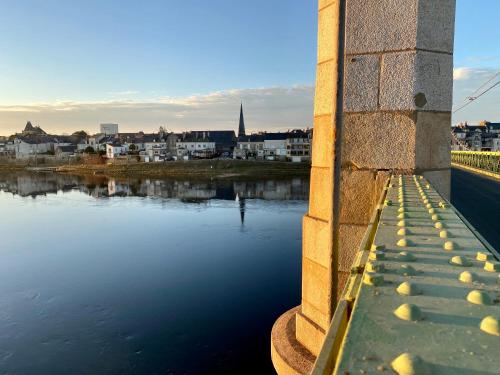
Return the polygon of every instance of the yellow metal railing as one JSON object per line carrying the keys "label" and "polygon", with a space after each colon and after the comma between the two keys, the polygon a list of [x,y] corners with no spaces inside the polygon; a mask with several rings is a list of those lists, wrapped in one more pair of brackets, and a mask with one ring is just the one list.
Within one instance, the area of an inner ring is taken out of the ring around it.
{"label": "yellow metal railing", "polygon": [[493,152],[471,151],[452,151],[451,155],[451,159],[452,163],[460,165],[483,170],[494,173],[500,173],[500,152]]}

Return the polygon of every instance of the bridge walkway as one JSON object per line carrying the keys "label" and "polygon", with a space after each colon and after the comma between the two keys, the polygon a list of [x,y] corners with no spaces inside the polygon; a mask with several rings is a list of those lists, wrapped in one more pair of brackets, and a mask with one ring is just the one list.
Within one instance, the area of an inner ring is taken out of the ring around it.
{"label": "bridge walkway", "polygon": [[426,180],[418,176],[392,177],[384,202],[379,211],[379,219],[374,222],[372,236],[360,253],[344,298],[339,304],[322,350],[312,374],[380,373],[393,370],[399,374],[493,374],[500,368],[498,353],[499,338],[500,292],[499,276],[500,266],[488,244],[477,237],[475,232],[452,206],[438,194]]}

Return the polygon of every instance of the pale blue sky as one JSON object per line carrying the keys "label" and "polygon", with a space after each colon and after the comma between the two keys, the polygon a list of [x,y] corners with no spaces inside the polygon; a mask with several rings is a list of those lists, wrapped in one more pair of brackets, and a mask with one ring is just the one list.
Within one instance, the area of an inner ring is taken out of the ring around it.
{"label": "pale blue sky", "polygon": [[[310,125],[312,117],[312,86],[314,82],[316,50],[316,0],[146,0],[142,1],[130,0],[1,0],[0,8],[0,135],[20,129],[28,118],[50,130],[83,128],[94,132],[100,122],[117,121],[122,125],[122,130],[142,128],[150,130],[162,125],[175,129],[212,126],[218,128],[232,127],[237,118],[232,109],[242,98],[246,103],[249,128],[282,128]],[[496,70],[500,68],[500,29],[497,25],[500,12],[500,0],[457,0],[455,67],[462,69],[455,82],[455,103],[459,103]],[[479,120],[483,118],[500,121],[499,89],[458,113],[454,120]],[[170,109],[165,113],[165,102]]]}
{"label": "pale blue sky", "polygon": [[0,45],[3,52],[0,62],[2,87],[8,88],[0,91],[0,102],[24,102],[62,100],[101,100],[113,97],[113,93],[138,92],[134,97],[148,98],[159,95],[182,96],[238,88],[281,86],[313,82],[315,57],[315,2],[308,0],[209,0],[106,0],[65,1],[61,0],[2,0],[0,7]]}
{"label": "pale blue sky", "polygon": [[455,67],[469,66],[479,68],[487,68],[500,69],[500,30],[498,18],[500,14],[500,1],[496,0],[457,0],[454,61]]}

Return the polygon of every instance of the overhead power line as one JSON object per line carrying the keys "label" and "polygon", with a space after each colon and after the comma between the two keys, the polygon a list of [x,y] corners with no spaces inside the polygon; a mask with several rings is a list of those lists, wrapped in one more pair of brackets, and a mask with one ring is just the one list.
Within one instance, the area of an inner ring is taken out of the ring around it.
{"label": "overhead power line", "polygon": [[479,87],[469,96],[466,98],[467,100],[474,97],[475,93],[476,94],[485,86],[500,74],[500,71],[497,71],[497,72]]}
{"label": "overhead power line", "polygon": [[[469,101],[463,104],[458,108],[453,111],[453,113],[455,113],[461,110],[491,90],[500,84],[500,81],[498,81],[492,85],[485,90],[480,93],[479,95],[475,96],[471,96],[467,99],[469,99]],[[484,84],[481,86],[483,87],[486,85]],[[493,79],[491,79],[487,82],[489,82]],[[474,91],[477,92],[478,90]]]}
{"label": "overhead power line", "polygon": [[[474,95],[475,95],[484,87],[490,82],[494,79],[500,74],[500,70],[497,70],[488,80],[480,85],[473,93],[468,96],[463,100],[462,104],[457,104],[458,106],[462,106],[463,104],[468,103],[472,100],[474,99]],[[453,106],[456,107],[456,105]]]}

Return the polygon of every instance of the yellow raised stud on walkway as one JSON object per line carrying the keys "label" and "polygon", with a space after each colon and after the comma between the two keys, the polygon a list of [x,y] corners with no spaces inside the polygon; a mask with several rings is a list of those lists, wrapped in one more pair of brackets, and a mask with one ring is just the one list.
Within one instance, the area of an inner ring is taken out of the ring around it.
{"label": "yellow raised stud on walkway", "polygon": [[417,287],[417,285],[408,281],[401,283],[396,290],[401,295],[408,296],[412,296],[416,295],[421,294],[421,290]]}
{"label": "yellow raised stud on walkway", "polygon": [[478,275],[473,272],[467,271],[463,271],[459,276],[459,280],[464,283],[473,283],[473,282],[478,280]]}
{"label": "yellow raised stud on walkway", "polygon": [[431,375],[432,373],[428,364],[423,361],[419,356],[413,355],[409,353],[403,353],[391,362],[391,366],[395,372],[399,375]]}
{"label": "yellow raised stud on walkway", "polygon": [[405,228],[402,228],[398,230],[397,234],[401,236],[404,236],[409,234],[409,230]]}
{"label": "yellow raised stud on walkway", "polygon": [[481,261],[488,261],[493,259],[492,255],[488,253],[479,251],[480,252],[477,252],[476,260]]}
{"label": "yellow raised stud on walkway", "polygon": [[499,272],[500,270],[500,263],[498,262],[490,261],[486,261],[485,263],[484,270],[488,271],[489,272]]}
{"label": "yellow raised stud on walkway", "polygon": [[500,327],[499,320],[496,318],[492,316],[487,316],[481,321],[480,325],[480,329],[485,332],[492,335],[499,336],[500,336]]}
{"label": "yellow raised stud on walkway", "polygon": [[397,246],[404,247],[408,247],[412,245],[411,241],[405,238],[400,239],[397,243]]}
{"label": "yellow raised stud on walkway", "polygon": [[457,245],[452,241],[446,241],[443,246],[444,250],[451,251],[457,248]]}
{"label": "yellow raised stud on walkway", "polygon": [[446,230],[441,230],[439,234],[440,238],[449,238],[450,236],[449,232]]}
{"label": "yellow raised stud on walkway", "polygon": [[450,263],[454,265],[464,267],[468,267],[472,266],[472,262],[470,260],[463,256],[455,256],[451,258]]}
{"label": "yellow raised stud on walkway", "polygon": [[366,267],[367,272],[376,273],[381,273],[385,272],[385,268],[384,264],[379,263],[375,262],[367,262]]}
{"label": "yellow raised stud on walkway", "polygon": [[375,273],[370,272],[366,272],[363,279],[364,284],[369,285],[378,286],[383,284],[384,283],[384,279],[383,275],[382,275]]}
{"label": "yellow raised stud on walkway", "polygon": [[446,203],[442,201],[439,202],[439,207],[444,208],[442,209],[446,209],[448,207]]}
{"label": "yellow raised stud on walkway", "polygon": [[384,260],[385,258],[385,253],[380,251],[372,251],[371,253],[370,251],[369,258],[371,260]]}
{"label": "yellow raised stud on walkway", "polygon": [[491,299],[488,293],[484,291],[476,290],[472,290],[467,296],[467,301],[474,304],[481,305],[490,305],[492,304]]}
{"label": "yellow raised stud on walkway", "polygon": [[422,314],[420,309],[417,305],[405,303],[397,308],[394,312],[395,315],[399,318],[403,320],[410,321],[417,321],[422,319]]}

